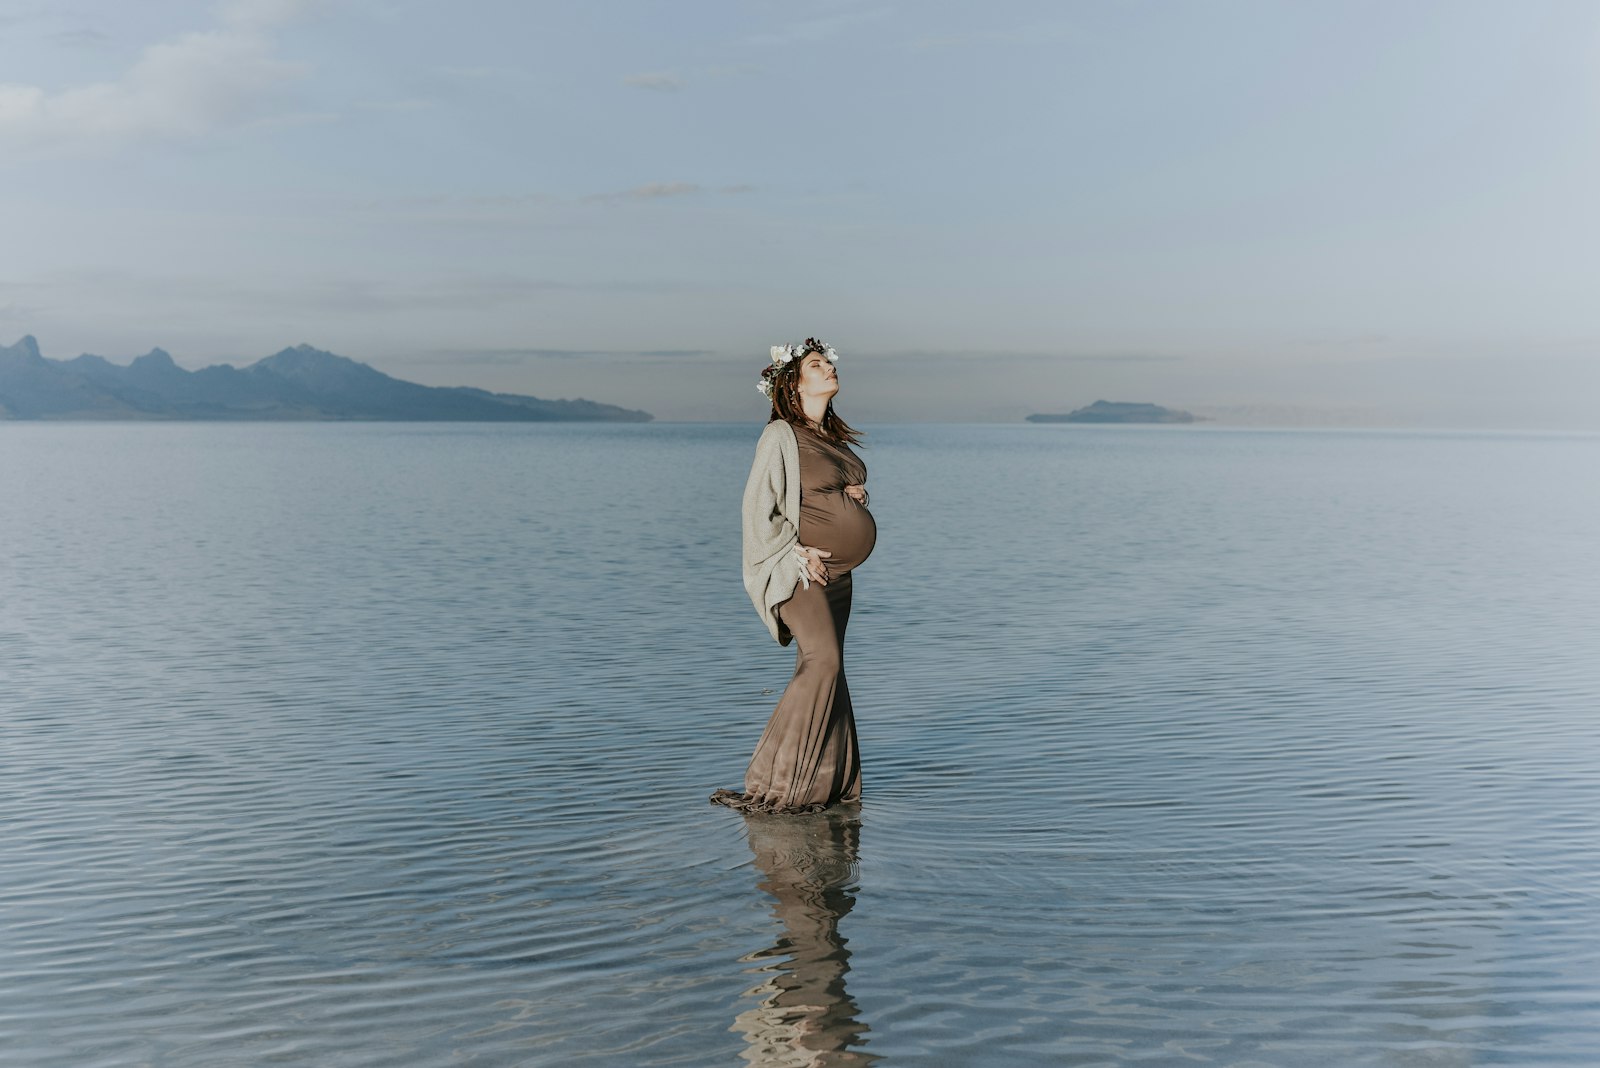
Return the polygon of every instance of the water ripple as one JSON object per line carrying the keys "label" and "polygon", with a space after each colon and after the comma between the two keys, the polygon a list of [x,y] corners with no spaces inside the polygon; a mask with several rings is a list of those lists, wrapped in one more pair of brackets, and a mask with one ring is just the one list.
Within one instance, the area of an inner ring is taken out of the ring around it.
{"label": "water ripple", "polygon": [[1600,500],[1570,491],[1600,461],[1600,438],[1013,427],[883,427],[867,451],[881,545],[858,577],[848,659],[866,763],[863,805],[801,819],[743,816],[705,804],[712,787],[733,785],[792,662],[761,630],[739,588],[736,513],[753,433],[743,426],[0,426],[0,590],[0,1046],[15,1065],[862,1065],[867,1064],[1590,1065],[1600,1056],[1600,719],[1600,582],[1589,560]]}

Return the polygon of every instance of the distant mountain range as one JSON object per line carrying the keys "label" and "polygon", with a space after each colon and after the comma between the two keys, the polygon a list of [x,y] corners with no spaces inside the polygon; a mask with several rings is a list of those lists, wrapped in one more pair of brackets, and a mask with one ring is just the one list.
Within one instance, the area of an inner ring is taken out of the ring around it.
{"label": "distant mountain range", "polygon": [[1059,423],[1193,423],[1197,417],[1186,411],[1170,409],[1149,403],[1113,402],[1098,400],[1089,405],[1064,414],[1034,414],[1026,417],[1029,422]]}
{"label": "distant mountain range", "polygon": [[462,387],[430,387],[394,378],[356,361],[301,344],[239,368],[221,363],[191,372],[180,367],[159,347],[123,366],[89,353],[64,362],[43,357],[32,335],[7,348],[0,346],[0,419],[195,420],[599,421],[649,422],[651,414],[582,399],[555,400]]}

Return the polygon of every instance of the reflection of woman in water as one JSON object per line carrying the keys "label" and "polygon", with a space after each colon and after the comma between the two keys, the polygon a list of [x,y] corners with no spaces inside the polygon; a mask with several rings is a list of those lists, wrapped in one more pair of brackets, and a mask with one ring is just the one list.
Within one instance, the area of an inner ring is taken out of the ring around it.
{"label": "reflection of woman in water", "polygon": [[760,1004],[737,1015],[733,1029],[743,1032],[748,1044],[744,1059],[758,1068],[870,1065],[879,1058],[859,1050],[868,1028],[856,1018],[859,1010],[844,988],[849,955],[838,929],[839,920],[853,908],[860,826],[850,805],[823,813],[793,818],[753,815],[747,819],[750,846],[763,878],[759,887],[777,900],[773,912],[783,925],[783,935],[774,946],[742,958],[747,963],[757,963],[765,978],[747,994],[760,998]]}
{"label": "reflection of woman in water", "polygon": [[717,790],[712,801],[744,810],[789,813],[813,811],[860,797],[860,765],[852,707],[843,669],[843,644],[851,603],[853,569],[865,560],[875,544],[876,525],[867,507],[866,467],[850,447],[860,435],[834,413],[832,402],[840,387],[832,347],[810,337],[803,344],[776,346],[758,385],[771,402],[770,419],[759,440],[743,500],[744,585],[775,640],[786,646],[792,637],[798,647],[795,672],[764,731],[748,766],[743,791]]}

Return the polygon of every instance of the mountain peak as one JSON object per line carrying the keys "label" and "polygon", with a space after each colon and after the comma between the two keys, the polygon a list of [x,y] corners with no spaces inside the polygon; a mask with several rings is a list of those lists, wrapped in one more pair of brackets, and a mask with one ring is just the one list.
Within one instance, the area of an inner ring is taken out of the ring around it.
{"label": "mountain peak", "polygon": [[356,361],[304,343],[282,349],[282,350],[257,362],[270,367],[282,365],[298,367],[322,365],[351,365],[366,366]]}
{"label": "mountain peak", "polygon": [[319,392],[331,391],[353,397],[398,381],[361,362],[301,343],[264,358],[244,369],[246,373],[276,377]]}
{"label": "mountain peak", "polygon": [[30,334],[21,337],[9,350],[14,353],[18,353],[33,359],[41,359],[42,357],[36,338]]}
{"label": "mountain peak", "polygon": [[139,367],[147,367],[153,369],[176,368],[175,362],[169,353],[163,349],[156,347],[149,352],[132,360],[132,366]]}

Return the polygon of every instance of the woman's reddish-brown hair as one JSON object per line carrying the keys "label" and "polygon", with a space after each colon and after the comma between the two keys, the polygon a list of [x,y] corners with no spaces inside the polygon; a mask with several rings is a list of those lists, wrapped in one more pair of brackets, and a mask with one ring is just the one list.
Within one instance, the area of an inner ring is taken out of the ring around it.
{"label": "woman's reddish-brown hair", "polygon": [[[768,422],[782,419],[797,427],[811,427],[810,421],[805,416],[798,391],[799,366],[810,353],[827,353],[827,346],[815,338],[808,337],[795,358],[787,363],[771,365],[762,373],[770,380],[772,411]],[[837,444],[859,445],[863,432],[854,429],[837,415],[830,399],[820,425],[815,428],[821,437]]]}

